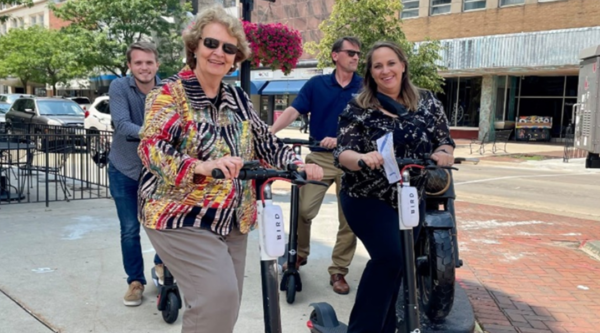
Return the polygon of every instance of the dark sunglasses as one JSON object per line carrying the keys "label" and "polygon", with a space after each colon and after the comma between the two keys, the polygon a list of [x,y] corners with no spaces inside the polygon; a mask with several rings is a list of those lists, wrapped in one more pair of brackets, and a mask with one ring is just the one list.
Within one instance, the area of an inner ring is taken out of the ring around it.
{"label": "dark sunglasses", "polygon": [[361,52],[360,51],[348,50],[341,50],[338,52],[343,52],[347,53],[349,57],[355,57],[353,56],[358,55],[359,58],[361,56]]}
{"label": "dark sunglasses", "polygon": [[[204,38],[201,37],[204,46],[210,49],[217,49],[221,43],[222,42],[218,40],[210,37]],[[236,45],[229,43],[222,43],[222,48],[223,52],[227,54],[234,55],[238,52],[238,49]]]}

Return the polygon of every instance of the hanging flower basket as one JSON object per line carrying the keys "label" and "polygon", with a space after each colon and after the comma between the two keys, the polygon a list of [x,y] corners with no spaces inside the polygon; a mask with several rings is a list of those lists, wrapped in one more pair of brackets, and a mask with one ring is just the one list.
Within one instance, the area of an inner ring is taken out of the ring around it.
{"label": "hanging flower basket", "polygon": [[303,52],[302,45],[302,39],[299,31],[290,28],[280,23],[264,24],[259,24],[243,21],[244,30],[252,51],[252,55],[250,59],[253,68],[257,68],[261,65],[274,70],[280,69],[286,76],[296,67],[297,63]]}

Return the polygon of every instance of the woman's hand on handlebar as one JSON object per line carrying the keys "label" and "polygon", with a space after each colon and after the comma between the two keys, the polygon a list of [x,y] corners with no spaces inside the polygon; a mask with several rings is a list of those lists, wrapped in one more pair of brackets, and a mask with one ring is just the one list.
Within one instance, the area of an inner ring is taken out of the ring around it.
{"label": "woman's hand on handlebar", "polygon": [[323,169],[319,166],[315,164],[311,163],[305,164],[301,171],[305,171],[307,176],[307,180],[320,181],[323,177]]}
{"label": "woman's hand on handlebar", "polygon": [[242,158],[238,157],[230,156],[226,156],[215,160],[203,161],[195,168],[194,173],[203,175],[204,176],[212,176],[212,169],[220,169],[223,173],[225,175],[225,179],[230,179],[238,177],[239,173],[243,166],[243,162]]}
{"label": "woman's hand on handlebar", "polygon": [[438,150],[431,155],[431,159],[435,161],[437,166],[444,167],[448,167],[453,165],[454,163],[454,158],[453,154],[450,153],[445,150]]}
{"label": "woman's hand on handlebar", "polygon": [[361,160],[371,169],[377,169],[381,167],[384,163],[384,161],[383,157],[380,153],[376,151],[374,151],[364,154],[360,154],[359,160]]}

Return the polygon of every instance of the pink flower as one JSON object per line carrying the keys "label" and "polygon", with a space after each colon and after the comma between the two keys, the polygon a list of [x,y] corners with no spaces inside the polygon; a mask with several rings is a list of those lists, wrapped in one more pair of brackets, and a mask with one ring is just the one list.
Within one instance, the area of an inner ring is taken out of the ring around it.
{"label": "pink flower", "polygon": [[250,60],[251,64],[256,68],[261,64],[274,70],[281,69],[287,75],[296,67],[297,63],[303,52],[301,34],[296,30],[290,28],[280,23],[266,24],[256,24],[251,22],[243,21],[244,30],[252,52]]}

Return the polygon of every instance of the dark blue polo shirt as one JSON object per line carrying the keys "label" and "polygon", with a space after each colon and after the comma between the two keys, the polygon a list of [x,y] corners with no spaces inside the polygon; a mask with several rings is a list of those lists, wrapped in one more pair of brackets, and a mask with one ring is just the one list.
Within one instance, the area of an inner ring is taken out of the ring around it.
{"label": "dark blue polo shirt", "polygon": [[[306,114],[310,113],[310,121],[309,128],[311,138],[319,141],[327,137],[337,137],[338,118],[349,102],[358,92],[362,85],[362,77],[354,73],[352,80],[346,87],[341,87],[335,77],[335,71],[330,74],[320,75],[313,77],[303,86],[298,95],[291,105],[301,114]],[[325,149],[311,149],[314,151],[329,151]]]}

